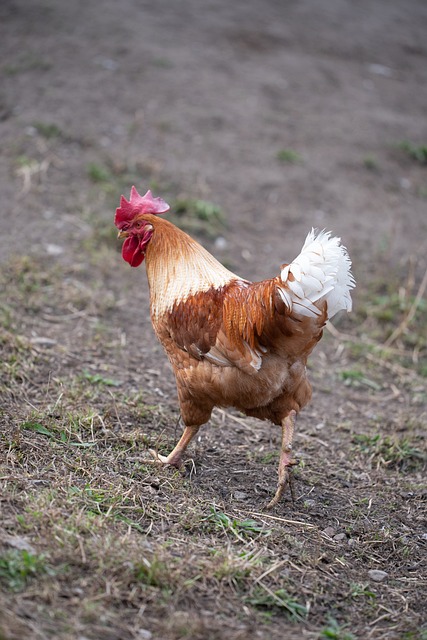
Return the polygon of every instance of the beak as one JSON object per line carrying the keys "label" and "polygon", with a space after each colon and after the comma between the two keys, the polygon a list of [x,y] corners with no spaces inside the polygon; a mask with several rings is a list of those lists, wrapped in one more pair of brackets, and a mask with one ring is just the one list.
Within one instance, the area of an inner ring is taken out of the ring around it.
{"label": "beak", "polygon": [[127,238],[129,236],[129,232],[124,230],[120,231],[119,232],[117,238],[118,236],[118,240],[119,239]]}

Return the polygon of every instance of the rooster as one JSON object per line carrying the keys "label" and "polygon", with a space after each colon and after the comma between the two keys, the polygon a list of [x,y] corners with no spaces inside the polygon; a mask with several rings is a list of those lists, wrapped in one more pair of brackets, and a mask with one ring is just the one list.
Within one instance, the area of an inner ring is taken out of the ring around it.
{"label": "rooster", "polygon": [[153,197],[150,190],[142,197],[133,186],[129,202],[123,195],[116,211],[115,224],[119,231],[118,238],[124,238],[122,257],[133,267],[139,266],[145,258],[150,295],[150,312],[154,330],[170,361],[175,375],[181,415],[185,427],[180,440],[169,455],[163,456],[151,451],[159,463],[180,467],[184,452],[203,424],[209,420],[214,406],[235,407],[245,414],[280,425],[282,431],[277,490],[267,507],[272,509],[279,501],[288,483],[292,491],[292,466],[298,464],[291,454],[296,414],[309,402],[312,393],[306,370],[308,356],[320,339],[326,321],[342,309],[350,311],[352,306],[350,291],[355,285],[349,256],[339,239],[324,231],[317,233],[313,230],[308,234],[300,254],[289,264],[282,265],[279,276],[259,282],[250,282],[229,271],[195,240],[168,221],[157,217],[171,208],[163,199]]}

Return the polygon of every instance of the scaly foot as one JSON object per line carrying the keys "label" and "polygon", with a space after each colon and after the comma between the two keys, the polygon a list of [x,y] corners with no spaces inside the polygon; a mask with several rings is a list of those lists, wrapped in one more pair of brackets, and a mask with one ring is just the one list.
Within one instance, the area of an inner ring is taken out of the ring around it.
{"label": "scaly foot", "polygon": [[294,478],[292,470],[292,467],[298,465],[300,461],[293,459],[289,458],[286,463],[281,469],[279,480],[275,495],[271,501],[267,504],[265,508],[269,510],[276,506],[279,502],[287,486],[289,485],[292,501],[295,502],[294,482]]}
{"label": "scaly foot", "polygon": [[153,449],[149,449],[149,452],[153,458],[156,463],[163,465],[168,465],[173,466],[179,469],[181,466],[181,455],[177,456],[178,455],[172,456],[173,452],[167,456],[163,456]]}
{"label": "scaly foot", "polygon": [[179,441],[171,453],[167,456],[163,456],[157,453],[158,452],[150,448],[149,452],[157,463],[173,466],[177,468],[181,468],[181,463],[182,457],[188,445],[197,433],[200,427],[198,426],[186,426],[182,435]]}

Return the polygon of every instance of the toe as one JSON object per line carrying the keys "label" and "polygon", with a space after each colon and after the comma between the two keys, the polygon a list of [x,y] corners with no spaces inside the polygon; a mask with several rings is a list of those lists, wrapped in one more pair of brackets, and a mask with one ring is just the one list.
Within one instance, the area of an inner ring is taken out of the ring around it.
{"label": "toe", "polygon": [[163,456],[153,449],[149,449],[149,452],[153,458],[156,463],[163,465],[168,465],[173,466],[180,469],[181,463],[181,459],[176,456],[172,457],[171,455],[167,456]]}

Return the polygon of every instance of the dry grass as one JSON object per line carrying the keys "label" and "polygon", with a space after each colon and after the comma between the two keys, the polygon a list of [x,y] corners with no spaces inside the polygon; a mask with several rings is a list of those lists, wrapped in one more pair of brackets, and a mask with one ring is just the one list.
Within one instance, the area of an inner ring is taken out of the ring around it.
{"label": "dry grass", "polygon": [[[120,361],[123,347],[116,331],[121,319],[114,320],[114,291],[106,299],[102,282],[88,282],[84,265],[69,272],[55,270],[26,258],[10,265],[3,275],[1,306],[1,389],[4,399],[0,414],[2,461],[0,473],[2,518],[0,536],[1,637],[9,639],[54,637],[63,640],[81,635],[90,638],[196,638],[293,637],[350,639],[354,637],[421,639],[426,583],[423,559],[426,543],[423,533],[425,490],[423,433],[425,385],[405,358],[380,356],[351,328],[325,341],[311,372],[318,394],[303,420],[297,443],[302,462],[297,473],[298,498],[294,506],[287,498],[272,515],[261,509],[274,486],[276,448],[265,425],[222,411],[216,413],[184,475],[153,466],[147,459],[147,445],[170,448],[175,436],[174,397],[160,403],[154,389],[143,392],[144,378],[133,370],[130,383]],[[388,572],[387,578],[378,584],[368,577],[370,568]],[[99,321],[104,315],[113,318],[107,325]]]}

